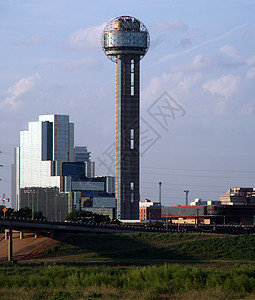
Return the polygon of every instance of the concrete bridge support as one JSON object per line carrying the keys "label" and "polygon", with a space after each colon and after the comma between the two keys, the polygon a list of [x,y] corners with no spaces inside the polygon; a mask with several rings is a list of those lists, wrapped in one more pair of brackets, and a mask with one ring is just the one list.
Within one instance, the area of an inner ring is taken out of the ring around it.
{"label": "concrete bridge support", "polygon": [[11,227],[9,230],[9,235],[8,250],[8,261],[13,261],[13,239],[12,232],[13,234]]}

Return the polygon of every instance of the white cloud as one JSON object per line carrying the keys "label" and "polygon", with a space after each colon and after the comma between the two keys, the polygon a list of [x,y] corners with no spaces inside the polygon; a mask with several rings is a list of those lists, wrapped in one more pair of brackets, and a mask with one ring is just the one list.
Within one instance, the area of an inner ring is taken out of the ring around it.
{"label": "white cloud", "polygon": [[187,91],[200,81],[201,77],[201,73],[195,73],[194,75],[188,76],[184,76],[183,79],[179,84],[180,87],[186,91]]}
{"label": "white cloud", "polygon": [[255,77],[255,67],[252,68],[247,71],[247,75],[246,75],[248,79],[251,79]]}
{"label": "white cloud", "polygon": [[255,29],[251,28],[247,30],[246,30],[243,36],[244,36],[245,39],[250,40],[255,40]]}
{"label": "white cloud", "polygon": [[217,94],[223,96],[227,98],[231,96],[236,92],[238,85],[240,81],[240,77],[229,74],[230,75],[224,75],[217,79],[212,79],[207,81],[203,84],[202,88],[207,91],[214,95],[215,94]]}
{"label": "white cloud", "polygon": [[9,87],[7,91],[7,95],[4,100],[0,103],[0,109],[2,109],[9,106],[14,109],[15,109],[19,106],[20,102],[18,102],[19,97],[33,89],[37,83],[41,80],[41,76],[37,73],[36,73],[32,75],[31,76],[20,79],[18,82],[11,87]]}
{"label": "white cloud", "polygon": [[234,28],[231,30],[225,33],[224,34],[213,38],[202,42],[199,44],[192,47],[191,48],[180,51],[179,52],[171,53],[159,59],[156,63],[156,64],[165,62],[166,61],[185,54],[195,50],[203,46],[211,44],[228,37],[234,33],[246,27],[247,27],[248,24],[244,24],[244,25]]}
{"label": "white cloud", "polygon": [[255,111],[255,102],[251,103],[253,102],[248,102],[250,103],[246,103],[242,108],[242,113],[245,115],[250,115],[254,113]]}
{"label": "white cloud", "polygon": [[178,83],[183,79],[183,75],[181,72],[173,73],[169,72],[165,72],[160,75],[161,76],[156,76],[152,77],[148,84],[142,91],[142,105],[146,105],[147,107],[148,103],[150,103],[154,101],[165,91],[169,92],[174,97],[178,97],[175,93],[176,87],[178,87]]}
{"label": "white cloud", "polygon": [[[151,49],[155,48],[157,46],[162,43],[168,43],[168,42],[173,40],[175,35],[183,34],[184,31],[186,33],[189,29],[189,27],[181,21],[179,20],[168,20],[170,21],[162,22],[156,22],[149,28],[149,32],[151,32],[152,33],[151,38]],[[181,47],[185,46],[188,43],[190,43],[192,38],[193,38],[192,33],[189,36],[189,32],[186,37],[184,39],[183,38],[181,43],[179,43]]]}
{"label": "white cloud", "polygon": [[239,59],[239,55],[237,53],[235,48],[229,45],[225,45],[220,48],[220,52],[225,54],[235,59]]}
{"label": "white cloud", "polygon": [[180,48],[184,48],[191,45],[197,36],[197,32],[195,30],[191,30],[193,31],[190,31],[186,34],[185,35],[181,40],[177,46],[178,49],[178,47]]}
{"label": "white cloud", "polygon": [[154,98],[160,91],[162,86],[162,82],[159,77],[154,76],[154,77],[151,78],[147,86],[143,89],[141,93],[141,97],[142,105],[147,103],[154,99]]}
{"label": "white cloud", "polygon": [[98,26],[91,27],[80,29],[71,34],[71,35],[68,40],[68,44],[73,48],[77,50],[84,50],[98,48],[100,47],[101,37],[103,31],[105,26],[106,26],[106,23],[104,23]]}
{"label": "white cloud", "polygon": [[217,53],[215,54],[210,54],[202,55],[204,54],[199,54],[194,57],[190,63],[179,65],[172,67],[172,71],[174,72],[178,71],[185,72],[193,72],[204,71],[208,72],[208,70],[212,71],[213,69],[218,68],[222,69],[227,68],[233,69],[234,68],[239,68],[239,67],[244,65],[246,63],[240,59],[234,59],[231,57],[222,55],[222,54]]}
{"label": "white cloud", "polygon": [[[205,55],[199,54],[192,59],[191,63],[179,65],[172,67],[172,71],[174,72],[183,71],[181,72],[191,71],[195,71],[202,70],[207,66],[209,61],[207,59]],[[211,60],[210,61],[211,63]]]}
{"label": "white cloud", "polygon": [[247,60],[247,64],[250,66],[251,66],[255,65],[255,54],[251,55]]}

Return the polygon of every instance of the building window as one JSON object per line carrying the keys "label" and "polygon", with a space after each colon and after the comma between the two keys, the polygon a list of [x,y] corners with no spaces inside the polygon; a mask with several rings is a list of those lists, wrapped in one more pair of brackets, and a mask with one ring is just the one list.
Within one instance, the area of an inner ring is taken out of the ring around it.
{"label": "building window", "polygon": [[130,132],[130,149],[134,149],[134,129],[131,129]]}
{"label": "building window", "polygon": [[130,198],[131,196],[131,202],[134,202],[134,182],[130,182],[130,189],[131,193]]}
{"label": "building window", "polygon": [[135,91],[134,88],[134,59],[131,59],[131,67],[130,65],[131,69],[131,76],[130,80],[131,84],[131,92],[130,90],[131,96],[134,96]]}

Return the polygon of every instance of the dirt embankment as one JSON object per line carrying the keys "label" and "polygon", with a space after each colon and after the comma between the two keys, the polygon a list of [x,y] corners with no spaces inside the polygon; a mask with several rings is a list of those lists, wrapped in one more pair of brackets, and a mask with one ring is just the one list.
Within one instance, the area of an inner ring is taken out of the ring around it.
{"label": "dirt embankment", "polygon": [[[13,260],[23,260],[32,259],[40,256],[48,249],[54,246],[59,240],[63,240],[66,235],[61,235],[59,234],[53,239],[49,237],[41,236],[39,234],[38,238],[35,238],[35,235],[31,233],[24,233],[23,239],[20,239],[20,236],[18,232],[13,232]],[[6,261],[8,258],[8,240],[5,240],[3,233],[0,237],[0,261]]]}

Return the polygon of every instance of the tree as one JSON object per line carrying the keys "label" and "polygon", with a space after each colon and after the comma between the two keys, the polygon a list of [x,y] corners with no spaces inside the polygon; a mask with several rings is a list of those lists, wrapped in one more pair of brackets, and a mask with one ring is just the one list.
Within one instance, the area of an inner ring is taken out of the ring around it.
{"label": "tree", "polygon": [[71,212],[70,212],[65,219],[65,220],[72,221],[84,221],[86,222],[91,220],[92,218],[93,213],[88,211],[82,210],[75,210]]}
{"label": "tree", "polygon": [[[17,211],[15,211],[10,215],[17,218],[27,218],[32,219],[32,209],[31,209],[28,207],[24,207]],[[35,211],[34,214],[34,219],[36,220],[43,219],[47,219],[43,216],[42,212]]]}
{"label": "tree", "polygon": [[65,220],[70,221],[80,221],[85,222],[102,223],[110,223],[111,221],[110,217],[106,215],[99,214],[84,210],[75,210],[68,214]]}

